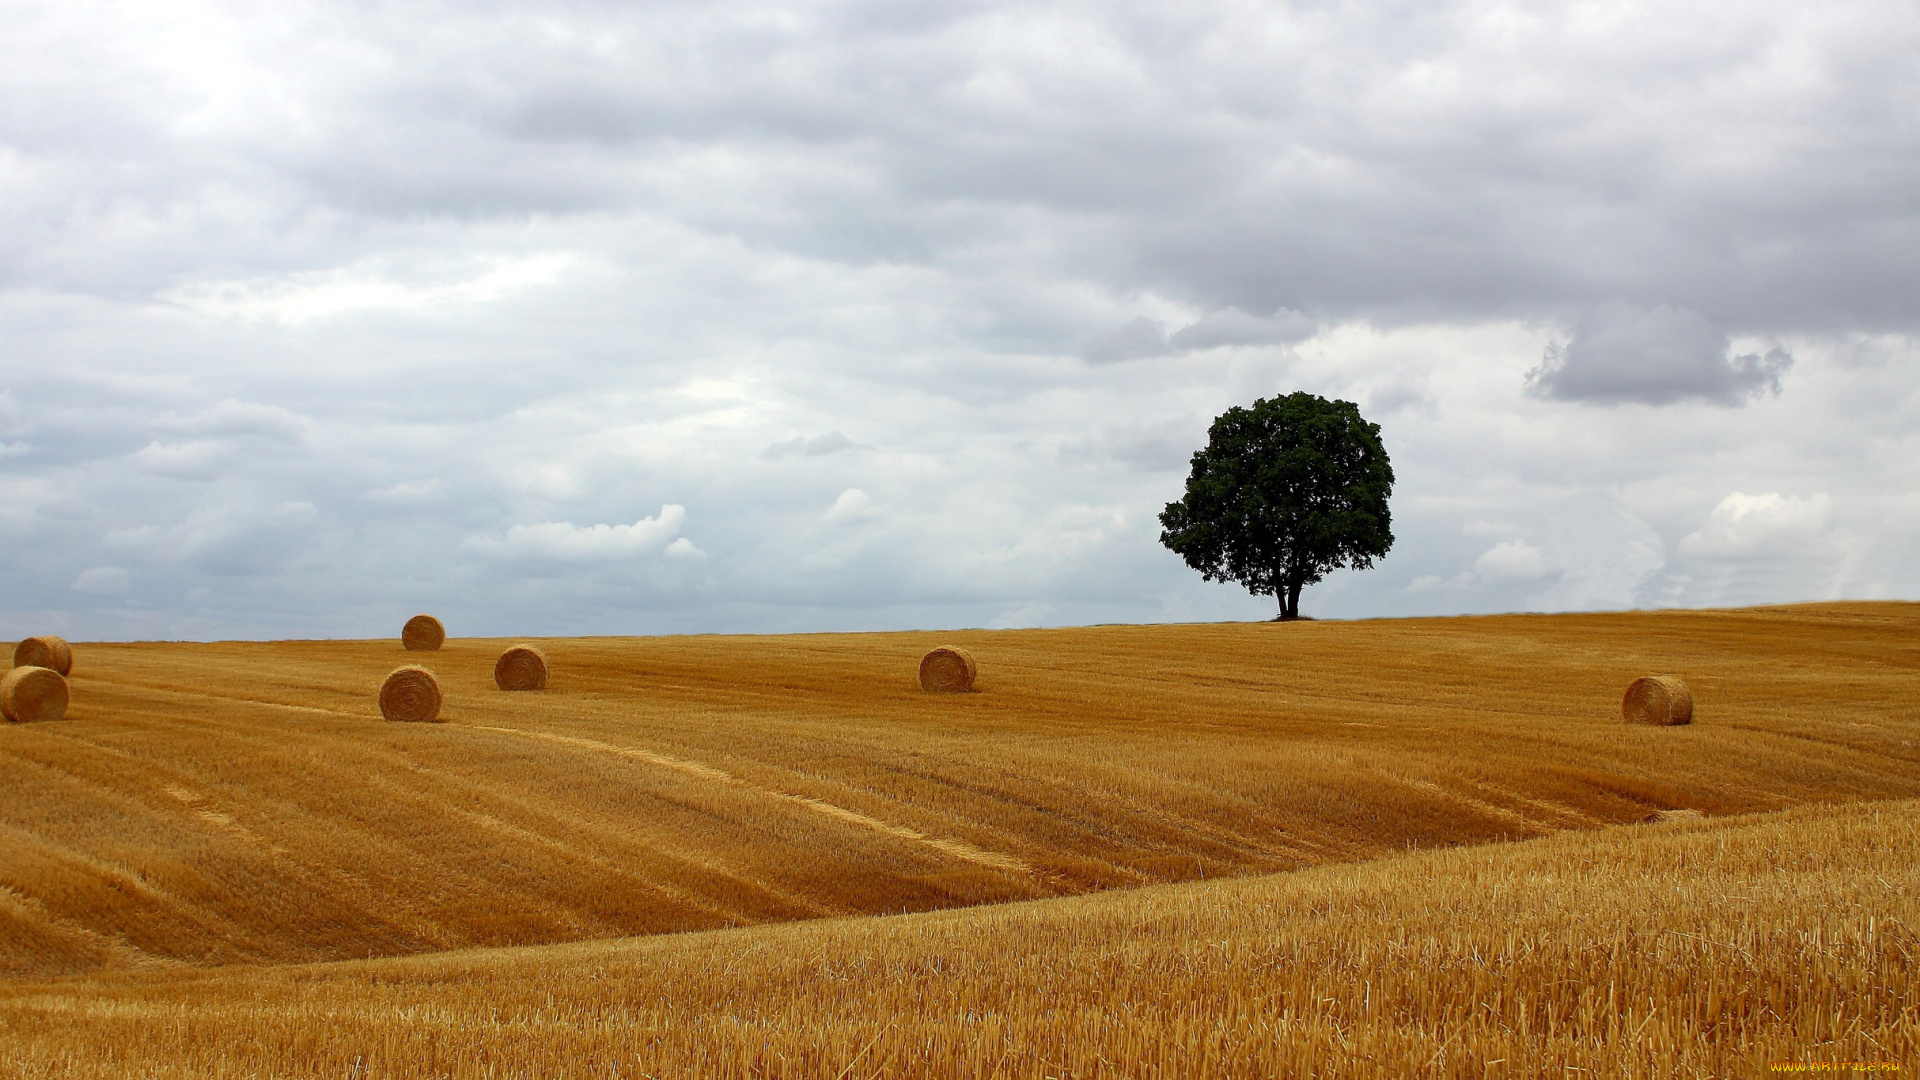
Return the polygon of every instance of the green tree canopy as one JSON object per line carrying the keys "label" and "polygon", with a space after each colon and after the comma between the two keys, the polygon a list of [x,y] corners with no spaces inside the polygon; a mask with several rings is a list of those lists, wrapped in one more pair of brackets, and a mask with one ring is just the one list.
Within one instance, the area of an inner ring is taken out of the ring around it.
{"label": "green tree canopy", "polygon": [[1395,478],[1377,426],[1365,420],[1354,403],[1299,392],[1229,409],[1212,423],[1207,447],[1194,454],[1184,497],[1163,510],[1161,542],[1209,580],[1236,581],[1256,595],[1277,595],[1282,619],[1297,618],[1300,591],[1336,568],[1367,569],[1393,545],[1388,501]]}

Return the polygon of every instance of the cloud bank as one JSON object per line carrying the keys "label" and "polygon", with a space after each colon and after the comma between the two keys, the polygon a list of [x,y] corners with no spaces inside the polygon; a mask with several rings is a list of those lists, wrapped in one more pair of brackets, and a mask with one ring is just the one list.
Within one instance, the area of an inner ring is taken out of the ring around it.
{"label": "cloud bank", "polygon": [[458,633],[828,629],[1259,617],[1271,604],[1198,579],[1158,544],[1156,518],[1220,410],[1298,388],[1351,399],[1380,424],[1399,473],[1395,551],[1375,570],[1315,586],[1307,610],[1346,616],[1916,595],[1920,130],[1909,122],[1920,13],[1905,3],[1615,5],[1600,13],[1505,2],[1322,6],[956,3],[363,5],[318,1],[268,11],[235,3],[12,5],[0,46],[0,470],[0,626],[80,637],[385,635],[416,610],[438,611]]}
{"label": "cloud bank", "polygon": [[1780,394],[1783,377],[1793,364],[1793,357],[1777,345],[1762,353],[1730,356],[1727,334],[1694,312],[1669,308],[1641,309],[1615,305],[1577,317],[1570,341],[1547,345],[1541,366],[1528,372],[1527,389],[1536,396],[1573,401],[1628,402],[1663,405],[1691,398],[1726,405],[1737,405],[1765,393]]}
{"label": "cloud bank", "polygon": [[639,518],[634,524],[577,526],[570,522],[551,522],[511,525],[502,537],[471,537],[462,544],[461,549],[492,558],[576,561],[580,562],[626,560],[655,556],[664,553],[679,555],[695,552],[690,540],[677,535],[687,519],[684,506],[664,505],[657,516]]}

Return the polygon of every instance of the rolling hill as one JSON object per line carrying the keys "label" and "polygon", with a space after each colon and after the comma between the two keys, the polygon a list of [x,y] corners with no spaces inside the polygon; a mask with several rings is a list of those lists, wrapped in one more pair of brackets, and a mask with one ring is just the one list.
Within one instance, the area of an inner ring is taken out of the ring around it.
{"label": "rolling hill", "polygon": [[27,1077],[562,1077],[860,1078],[1382,1076],[1446,1077],[1759,1077],[1786,1065],[1842,1076],[1911,1067],[1920,1048],[1920,801],[1896,801],[1591,831],[1265,875],[903,916],[814,920],[732,930],[314,965],[181,969],[0,986],[0,1075]]}
{"label": "rolling hill", "polygon": [[[1692,808],[1717,817],[1807,804],[1920,796],[1914,604],[1838,604],[1738,611],[940,633],[550,640],[551,689],[510,695],[491,688],[491,659],[506,642],[454,639],[438,654],[404,654],[394,642],[158,643],[78,646],[69,720],[0,728],[0,962],[11,978],[238,963],[295,963],[690,931],[1042,898],[1185,880],[1244,876],[1638,820],[1659,809]],[[379,720],[373,690],[392,666],[424,655],[447,689],[446,724],[406,725]],[[1634,675],[1680,673],[1700,702],[1691,728],[1623,726],[1617,699]],[[926,695],[913,682],[916,658],[936,641],[968,645],[983,666],[978,694]]]}

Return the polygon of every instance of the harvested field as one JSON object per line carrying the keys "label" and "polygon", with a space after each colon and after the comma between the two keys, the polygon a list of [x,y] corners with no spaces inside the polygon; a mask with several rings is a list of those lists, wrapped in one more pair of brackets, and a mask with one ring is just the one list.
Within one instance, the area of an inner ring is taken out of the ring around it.
{"label": "harvested field", "polygon": [[828,920],[708,933],[302,967],[242,968],[0,988],[0,1069],[24,1076],[480,1078],[494,1076],[727,1077],[1458,1077],[1760,1077],[1776,1062],[1914,1063],[1920,1044],[1920,802],[1898,802],[1567,834],[1525,843],[1398,855],[1358,865],[913,916]]}
{"label": "harvested field", "polygon": [[[1914,705],[1920,606],[1883,602],[1730,611],[1017,631],[539,641],[553,675],[541,694],[500,694],[493,666],[507,640],[451,639],[432,659],[446,698],[437,725],[383,722],[374,694],[406,652],[390,641],[86,645],[66,721],[0,729],[0,974],[16,979],[145,973],[209,965],[297,963],[692,931],[1063,896],[1158,883],[1255,875],[1645,820],[1660,810],[1695,809],[1714,817],[1798,806],[1920,797],[1920,709]],[[1692,725],[1667,729],[1622,723],[1623,688],[1649,670],[1683,677],[1696,699]],[[916,680],[920,657],[942,643],[965,647],[980,663],[974,694],[926,694]]]}

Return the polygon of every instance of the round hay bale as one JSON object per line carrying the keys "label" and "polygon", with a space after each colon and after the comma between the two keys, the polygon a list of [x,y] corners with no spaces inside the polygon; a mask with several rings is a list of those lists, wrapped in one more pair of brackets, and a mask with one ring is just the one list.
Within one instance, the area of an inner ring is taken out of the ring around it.
{"label": "round hay bale", "polygon": [[548,668],[546,658],[540,650],[528,645],[517,645],[503,652],[497,660],[494,669],[494,679],[498,688],[503,691],[527,691],[545,689],[548,676]]}
{"label": "round hay bale", "polygon": [[398,668],[387,677],[380,689],[379,702],[382,714],[388,720],[414,722],[431,722],[437,719],[443,700],[441,690],[433,673],[422,667],[409,665]]}
{"label": "round hay bale", "polygon": [[14,667],[30,666],[50,669],[64,677],[71,674],[72,654],[69,644],[59,636],[45,635],[23,639],[16,647],[13,662]]}
{"label": "round hay bale", "polygon": [[1672,726],[1690,724],[1693,712],[1693,700],[1689,689],[1679,678],[1672,676],[1654,676],[1636,679],[1627,689],[1622,702],[1622,716],[1627,723]]}
{"label": "round hay bale", "polygon": [[977,666],[970,654],[962,648],[942,646],[934,649],[924,655],[919,667],[919,682],[924,691],[954,693],[971,691],[977,674]]}
{"label": "round hay bale", "polygon": [[28,665],[15,667],[0,679],[0,710],[10,722],[24,722],[58,720],[65,716],[70,701],[67,680],[57,671],[45,667]]}
{"label": "round hay bale", "polygon": [[403,627],[402,642],[405,649],[409,651],[438,651],[443,644],[446,636],[442,623],[435,617],[425,614],[419,614],[409,619]]}

